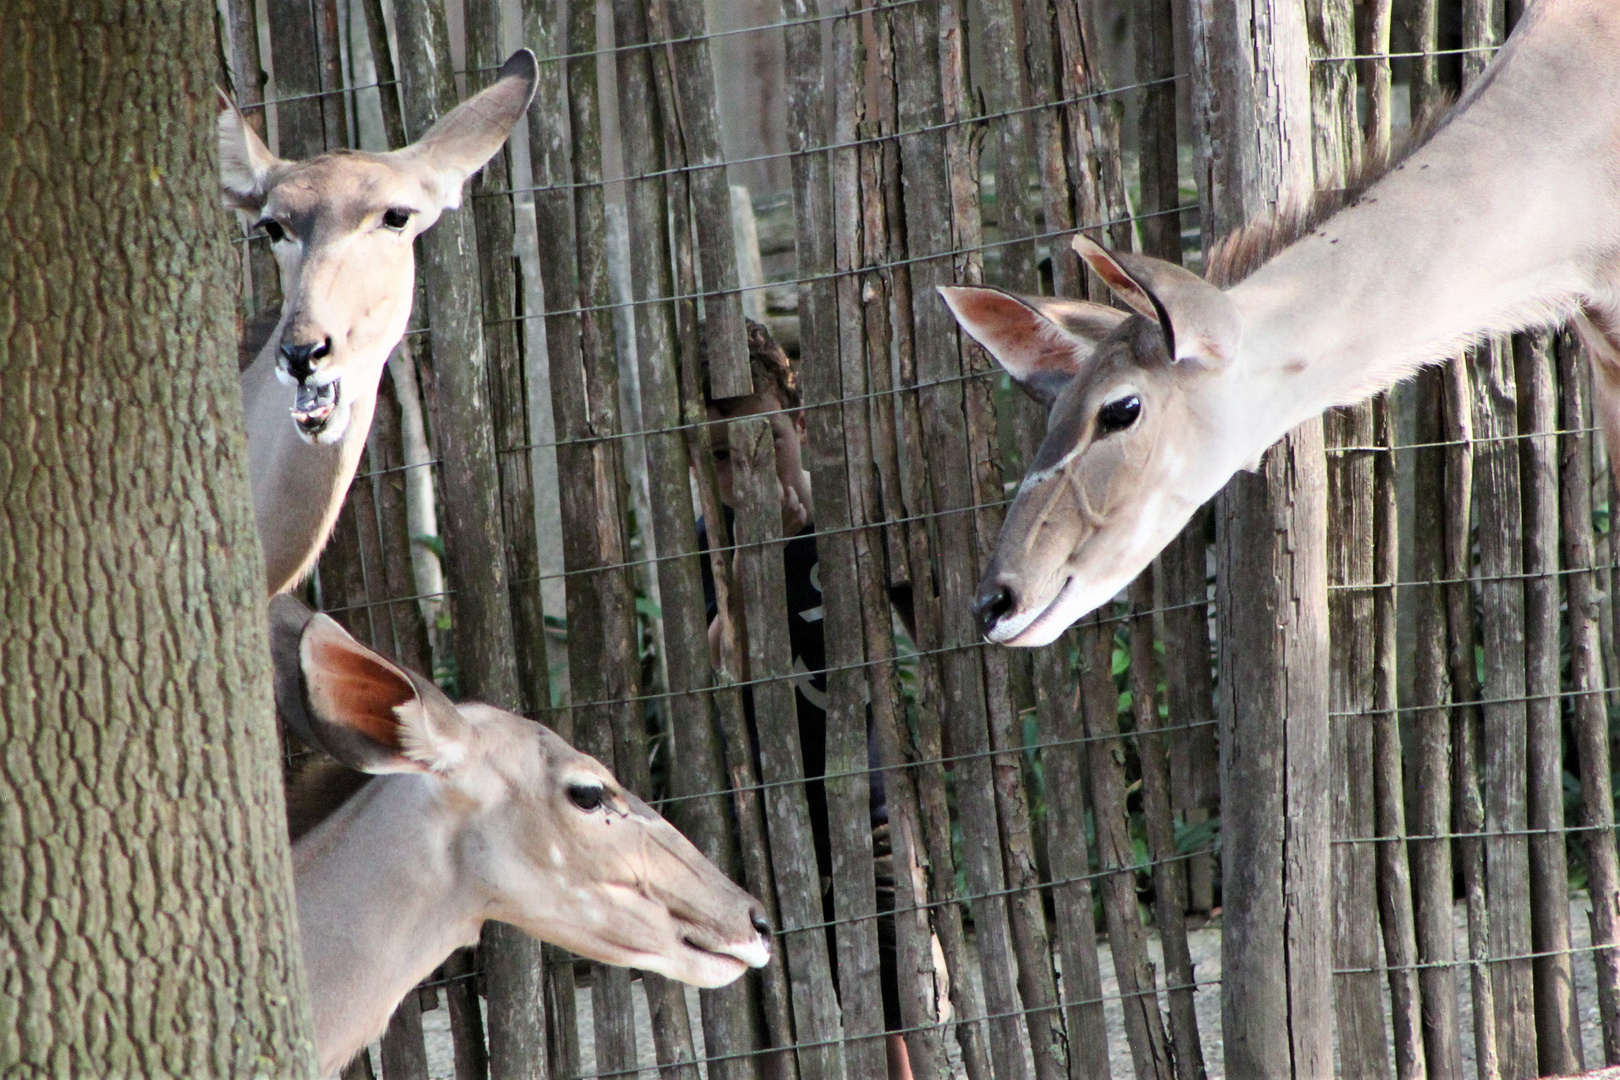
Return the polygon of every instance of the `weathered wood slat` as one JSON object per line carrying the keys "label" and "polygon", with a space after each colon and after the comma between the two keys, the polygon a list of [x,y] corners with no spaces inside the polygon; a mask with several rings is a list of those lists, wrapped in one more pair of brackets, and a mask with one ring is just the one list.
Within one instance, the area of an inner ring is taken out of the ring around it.
{"label": "weathered wood slat", "polygon": [[1489,912],[1486,905],[1485,874],[1484,810],[1479,788],[1478,737],[1480,685],[1476,667],[1470,528],[1473,498],[1473,419],[1468,365],[1460,357],[1448,365],[1444,384],[1447,454],[1446,485],[1445,566],[1448,628],[1448,669],[1452,684],[1453,828],[1461,835],[1457,843],[1461,879],[1467,902],[1468,954],[1476,1064],[1483,1076],[1499,1076],[1497,1025],[1492,982],[1486,965],[1491,951]]}
{"label": "weathered wood slat", "polygon": [[[380,573],[383,595],[389,598],[410,598],[416,593],[411,554],[412,535],[408,516],[401,408],[393,374],[392,365],[381,377],[367,452],[373,476],[359,481],[371,484],[376,509],[381,557]],[[419,673],[433,671],[433,657],[427,629],[420,605],[410,599],[395,600],[377,611],[382,651]]]}
{"label": "weathered wood slat", "polygon": [[[1477,531],[1481,640],[1483,663],[1482,799],[1484,804],[1486,895],[1490,910],[1489,949],[1492,957],[1525,957],[1532,951],[1527,824],[1527,710],[1523,500],[1520,476],[1516,389],[1509,342],[1500,340],[1470,352],[1475,436],[1474,499],[1479,520],[1493,524]],[[1509,1076],[1533,1076],[1536,1070],[1533,964],[1527,959],[1493,961],[1490,968],[1501,1066]]]}
{"label": "weathered wood slat", "polygon": [[[538,252],[536,256],[544,293],[547,371],[577,371],[581,365],[578,316],[570,313],[578,304],[578,274],[574,251],[574,228],[568,159],[569,145],[564,64],[551,58],[567,53],[567,26],[562,5],[554,0],[526,0],[523,6],[524,37],[540,58],[536,93],[528,113],[529,151]],[[544,1061],[554,1077],[578,1074],[580,1056],[575,1011],[573,966],[563,951],[549,946],[543,950],[547,1045]],[[554,728],[566,738],[573,738],[573,711],[561,708],[552,718]],[[581,486],[564,483],[559,488],[565,493]],[[573,587],[565,595],[572,601]],[[559,446],[559,459],[566,456]]]}
{"label": "weathered wood slat", "polygon": [[407,993],[396,1009],[381,1040],[381,1065],[383,1080],[428,1080],[429,1073],[422,1027],[422,1012],[418,993]]}
{"label": "weathered wood slat", "polygon": [[1533,832],[1529,839],[1529,882],[1532,950],[1540,955],[1533,963],[1535,1033],[1538,1067],[1542,1074],[1571,1074],[1582,1070],[1582,1053],[1570,947],[1568,868],[1565,847],[1560,682],[1561,672],[1558,485],[1556,432],[1558,396],[1549,334],[1516,335],[1512,347],[1519,411],[1521,489],[1523,495],[1526,686],[1527,694],[1527,825]]}
{"label": "weathered wood slat", "polygon": [[[1329,584],[1339,587],[1329,594],[1333,781],[1333,846],[1334,968],[1353,970],[1334,975],[1334,998],[1340,1059],[1370,1078],[1391,1075],[1381,996],[1379,925],[1367,916],[1376,906],[1376,845],[1367,839],[1378,835],[1374,802],[1373,736],[1376,636],[1374,583],[1374,452],[1364,449],[1339,449],[1328,456],[1328,505],[1335,524],[1329,539]],[[1371,402],[1331,412],[1323,419],[1329,447],[1366,449],[1375,439]]]}
{"label": "weathered wood slat", "polygon": [[[951,208],[964,200],[958,186],[973,179],[965,164],[945,168],[953,153],[960,157],[964,132],[940,133],[936,126],[960,113],[941,108],[941,71],[950,63],[956,101],[960,99],[960,56],[950,59],[950,48],[960,49],[960,23],[940,28],[945,13],[920,4],[896,14],[896,66],[900,130],[920,132],[900,139],[909,255],[910,313],[913,322],[911,342],[917,380],[929,386],[918,394],[921,447],[931,467],[927,476],[935,522],[940,614],[938,648],[953,648],[940,661],[941,702],[950,702],[945,718],[952,753],[973,753],[987,748],[983,672],[978,656],[962,649],[976,642],[969,612],[976,574],[971,556],[977,543],[970,517],[961,511],[975,503],[972,470],[962,436],[965,419],[958,340],[949,311],[933,296],[933,287],[957,279],[951,259],[926,257],[971,245],[958,235],[962,222]],[[1010,960],[994,802],[984,757],[955,772],[961,819],[970,832],[963,838],[969,890],[989,897],[974,908],[984,974],[984,1006],[990,1014],[988,1052],[998,1077],[1023,1076],[1025,1060],[1017,994]],[[950,863],[948,842],[942,850],[932,843],[938,874]]]}
{"label": "weathered wood slat", "polygon": [[[774,926],[783,926],[767,839],[765,809],[753,752],[754,740],[745,721],[742,691],[735,685],[746,668],[741,635],[742,611],[732,572],[730,555],[719,542],[711,542],[708,555],[718,611],[724,616],[718,635],[717,679],[720,688],[713,694],[738,819],[744,875],[750,890],[765,903]],[[701,424],[706,416],[706,391],[701,378],[704,356],[695,297],[698,284],[687,170],[667,174],[667,203],[674,274],[675,318],[680,358],[682,417],[686,424]],[[769,1045],[788,1049],[796,1039],[787,963],[776,962],[765,968],[760,981]],[[652,51],[651,75],[662,118],[663,156],[668,163],[683,160],[678,150],[679,129],[666,120],[680,111],[668,55],[663,51]],[[695,428],[689,456],[701,511],[706,521],[722,521],[723,515],[709,435]],[[644,40],[649,32],[667,33],[653,24],[658,8],[650,6],[635,14],[620,42]],[[799,1063],[791,1050],[766,1058],[765,1069],[791,1078]]]}
{"label": "weathered wood slat", "polygon": [[[1380,927],[1366,914],[1376,908],[1376,845],[1366,840],[1375,834],[1372,715],[1375,692],[1374,558],[1373,453],[1363,448],[1373,446],[1373,406],[1366,402],[1326,414],[1328,510],[1334,521],[1328,546],[1329,615],[1333,817],[1333,926],[1334,1002],[1339,1060],[1370,1078],[1391,1076],[1378,973]],[[1362,148],[1357,118],[1355,69],[1350,63],[1331,59],[1355,53],[1354,12],[1349,0],[1308,0],[1305,19],[1310,36],[1313,155],[1318,189],[1341,186],[1354,171]]]}
{"label": "weathered wood slat", "polygon": [[1412,739],[1412,835],[1425,838],[1411,842],[1415,929],[1422,1003],[1422,1035],[1426,1060],[1433,1076],[1460,1076],[1462,1065],[1457,1008],[1458,984],[1456,970],[1448,966],[1454,959],[1452,900],[1453,878],[1451,832],[1451,715],[1447,705],[1450,687],[1448,672],[1446,578],[1447,451],[1439,445],[1447,436],[1443,413],[1445,373],[1434,367],[1420,374],[1413,385],[1416,412],[1414,436],[1420,448],[1413,450],[1413,584],[1403,591],[1402,602],[1413,606],[1413,637],[1416,647],[1407,717]]}
{"label": "weathered wood slat", "polygon": [[319,95],[321,89],[320,54],[317,42],[314,9],[308,0],[267,0],[266,7],[270,34],[277,126],[277,145],[273,148],[281,157],[292,160],[302,160],[316,156],[337,144],[328,144]]}
{"label": "weathered wood slat", "polygon": [[1160,725],[1158,713],[1160,666],[1154,647],[1153,617],[1154,581],[1151,565],[1131,586],[1132,614],[1129,623],[1132,707],[1143,790],[1143,814],[1153,866],[1155,893],[1155,916],[1161,939],[1171,1038],[1178,1080],[1203,1080],[1205,1070],[1194,1003],[1194,971],[1187,937],[1185,864],[1178,854],[1172,811],[1171,777],[1165,736],[1155,733]]}
{"label": "weathered wood slat", "polygon": [[1383,449],[1375,459],[1373,501],[1374,525],[1373,579],[1378,586],[1374,594],[1374,682],[1372,706],[1374,829],[1381,840],[1376,849],[1377,883],[1388,985],[1396,1074],[1399,1080],[1416,1080],[1427,1073],[1413,907],[1412,881],[1406,839],[1404,766],[1399,714],[1397,710],[1397,582],[1399,574],[1398,509],[1392,409],[1388,395],[1374,400],[1374,443]]}
{"label": "weathered wood slat", "polygon": [[[865,391],[868,355],[861,279],[855,274],[861,262],[864,220],[859,151],[848,149],[831,154],[810,154],[795,158],[795,209],[799,276],[815,279],[836,268],[837,280],[812,280],[800,291],[801,371],[809,434],[807,465],[813,477],[816,526],[828,534],[817,540],[827,674],[826,793],[830,830],[839,991],[846,1066],[851,1076],[881,1076],[885,1071],[884,1023],[873,870],[867,728],[864,616],[854,534],[848,530],[868,513],[858,485],[872,455],[865,427],[851,423],[862,408],[830,404]],[[857,21],[846,17],[832,24],[832,86],[818,88],[822,55],[807,39],[821,30],[808,25],[796,45],[796,144],[800,150],[829,143],[826,112],[817,106],[830,92],[835,101],[830,134],[832,143],[852,143],[864,117],[863,54]],[[794,11],[797,18],[812,17],[819,9],[811,3]]]}
{"label": "weathered wood slat", "polygon": [[[524,714],[547,719],[551,704],[533,507],[535,494],[530,468],[529,444],[528,397],[517,313],[519,304],[514,245],[515,225],[508,151],[503,147],[472,180],[469,201],[477,232],[491,411],[497,460],[514,639],[525,644],[515,656]],[[477,0],[466,5],[468,66],[476,72],[468,77],[470,93],[490,84],[507,54],[501,43],[501,4],[496,0]],[[529,957],[537,965],[541,957],[535,949]]]}
{"label": "weathered wood slat", "polygon": [[1076,635],[1072,631],[1036,655],[1034,675],[1038,718],[1043,739],[1052,744],[1041,750],[1048,802],[1047,846],[1053,883],[1054,930],[1063,972],[1061,986],[1069,1043],[1069,1076],[1074,1080],[1110,1080],[1109,1044],[1096,939],[1089,846],[1086,840],[1085,797],[1088,770],[1083,747],[1084,729],[1078,706],[1076,677],[1068,656]]}
{"label": "weathered wood slat", "polygon": [[444,988],[452,1035],[454,1068],[456,1080],[486,1080],[489,1076],[489,1062],[477,983],[478,971],[473,950],[461,949],[453,953],[441,967],[447,980]]}
{"label": "weathered wood slat", "polygon": [[[639,109],[621,113],[621,140],[627,174],[636,177],[627,188],[627,217],[639,257],[631,260],[643,426],[652,431],[647,448],[653,517],[650,524],[661,558],[658,569],[670,692],[669,710],[675,767],[670,770],[672,794],[681,799],[669,814],[706,855],[735,876],[740,872],[730,800],[721,794],[694,800],[691,796],[725,791],[728,784],[707,688],[712,686],[696,532],[690,513],[689,454],[708,454],[705,433],[676,431],[682,421],[678,371],[667,360],[673,354],[675,331],[671,306],[644,301],[673,294],[662,178],[653,176],[663,165],[656,109]],[[743,1054],[754,1048],[747,982],[701,994],[705,1045],[711,1058]],[[650,59],[643,50],[620,56],[616,72],[621,100],[653,100]],[[615,5],[615,28],[622,41],[644,39],[644,24],[623,22],[640,14],[637,5]],[[751,1072],[751,1065],[739,1057],[709,1063],[710,1076],[730,1078]]]}
{"label": "weathered wood slat", "polygon": [[1610,753],[1599,623],[1601,614],[1594,583],[1591,464],[1588,445],[1587,371],[1579,362],[1579,348],[1567,332],[1557,342],[1561,409],[1559,450],[1562,540],[1570,623],[1570,655],[1574,713],[1573,732],[1581,779],[1581,820],[1591,902],[1590,922],[1604,1058],[1606,1064],[1620,1063],[1620,956],[1613,947],[1620,941],[1620,873],[1615,846]]}
{"label": "weathered wood slat", "polygon": [[[491,413],[488,360],[484,345],[477,234],[469,213],[446,214],[420,241],[421,267],[433,353],[437,409],[434,426],[443,484],[442,518],[460,690],[464,696],[508,708],[522,708],[506,564],[507,545],[500,507],[500,484]],[[544,1046],[533,1044],[538,1003],[529,995],[538,961],[538,944],[514,932],[491,929],[482,952],[487,981],[496,1079],[529,1074],[544,1058]],[[448,31],[442,6],[430,0],[412,0],[394,5],[403,114],[408,135],[415,139],[455,104]]]}
{"label": "weathered wood slat", "polygon": [[[268,135],[266,111],[262,106],[268,74],[263,70],[258,33],[258,14],[253,0],[230,0],[227,6],[231,41],[230,84],[234,100],[254,132],[263,139]],[[267,312],[281,304],[279,272],[266,237],[244,244],[251,293],[241,309],[245,317]]]}
{"label": "weathered wood slat", "polygon": [[[1216,502],[1221,696],[1221,763],[1224,913],[1222,998],[1226,1072],[1234,1076],[1324,1075],[1332,1070],[1330,924],[1327,619],[1325,580],[1325,483],[1320,422],[1312,420],[1267,452],[1258,475],[1237,475]],[[1267,3],[1241,15],[1231,8],[1192,6],[1194,113],[1198,129],[1198,178],[1206,251],[1213,238],[1268,209],[1273,200],[1305,197],[1311,188],[1311,173],[1295,149],[1310,139],[1305,13],[1295,6]]]}
{"label": "weathered wood slat", "polygon": [[393,55],[388,43],[385,19],[381,0],[362,0],[363,15],[366,23],[368,44],[373,62],[385,134],[390,148],[400,148],[406,143]]}
{"label": "weathered wood slat", "polygon": [[1112,676],[1114,621],[1096,614],[1080,625],[1080,705],[1087,742],[1090,800],[1093,811],[1102,902],[1131,1053],[1138,1080],[1169,1080],[1176,1075],[1158,1003],[1154,972],[1149,960],[1137,902],[1133,851],[1126,802],[1125,747],[1118,730],[1118,695]]}
{"label": "weathered wood slat", "polygon": [[998,283],[1017,292],[1032,294],[1039,291],[1036,246],[1034,242],[1036,211],[1031,199],[1029,167],[1031,159],[1030,118],[1022,109],[1028,103],[1018,46],[1020,38],[1012,0],[976,0],[974,8],[982,26],[980,72],[974,84],[986,114],[995,118],[990,127],[996,150],[996,221],[1001,242],[995,250],[1001,264]]}
{"label": "weathered wood slat", "polygon": [[803,784],[804,766],[799,739],[786,606],[780,502],[771,425],[764,418],[745,417],[728,424],[737,499],[734,564],[746,625],[747,653],[757,731],[772,858],[782,916],[781,936],[794,989],[793,1005],[801,1077],[843,1077],[846,1065],[839,1040],[838,1006],[833,992],[810,813]]}
{"label": "weathered wood slat", "polygon": [[[942,135],[923,126],[938,123],[937,66],[937,26],[913,17],[925,13],[909,8],[886,17],[888,48],[875,75],[891,99],[893,130],[909,132],[884,158],[884,207],[890,221],[906,220],[906,229],[889,231],[887,260],[893,268],[894,335],[899,385],[911,387],[919,383],[919,339],[934,343],[950,333],[948,313],[930,302],[927,283],[948,282],[948,267],[935,267],[918,276],[909,260],[920,247],[939,252],[949,245]],[[929,897],[939,903],[958,896],[944,769],[940,716],[945,706],[939,649],[942,638],[940,608],[931,555],[938,540],[929,524],[935,502],[923,447],[923,394],[904,393],[896,400],[898,452],[898,501],[906,518],[927,519],[906,527],[904,582],[910,587],[915,645],[925,656],[917,665],[918,720],[914,741],[904,725],[899,732],[908,756],[922,763],[916,773]],[[969,1080],[988,1080],[992,1076],[983,999],[974,981],[963,976],[973,961],[966,943],[962,906],[954,902],[935,908],[934,921],[949,977],[955,1036]],[[920,287],[921,308],[914,301],[914,289]]]}
{"label": "weathered wood slat", "polygon": [[733,235],[729,180],[720,138],[720,126],[713,62],[702,0],[655,0],[648,10],[657,39],[678,43],[666,46],[679,111],[666,114],[677,131],[680,163],[691,170],[686,176],[704,294],[705,347],[708,351],[713,396],[719,397],[743,396],[753,391],[746,349]]}

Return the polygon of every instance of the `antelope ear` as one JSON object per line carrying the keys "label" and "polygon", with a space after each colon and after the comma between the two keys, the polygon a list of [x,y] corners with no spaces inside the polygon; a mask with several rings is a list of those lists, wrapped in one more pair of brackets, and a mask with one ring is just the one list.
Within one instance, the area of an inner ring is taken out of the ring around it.
{"label": "antelope ear", "polygon": [[538,68],[534,54],[528,49],[519,49],[502,65],[495,83],[440,118],[416,143],[397,152],[400,157],[426,170],[423,180],[442,211],[460,206],[462,184],[502,147],[515,123],[525,114],[537,86]]}
{"label": "antelope ear", "polygon": [[1092,352],[1103,339],[1129,317],[1125,313],[1103,305],[1069,299],[1018,297],[993,288],[954,286],[938,288],[963,330],[984,346],[1031,398],[1049,407],[1063,387],[1090,362]]}
{"label": "antelope ear", "polygon": [[285,163],[275,156],[247,123],[240,111],[223,91],[217,91],[221,111],[218,122],[220,177],[227,208],[255,212],[262,208],[274,171]]}
{"label": "antelope ear", "polygon": [[1161,325],[1170,354],[1176,362],[1191,361],[1215,371],[1224,370],[1236,359],[1242,329],[1236,307],[1222,291],[1180,266],[1147,256],[1107,251],[1082,234],[1075,234],[1072,247],[1127,305]]}
{"label": "antelope ear", "polygon": [[271,635],[278,711],[286,725],[305,742],[324,751],[351,768],[370,773],[451,771],[466,758],[469,727],[453,703],[430,682],[402,669],[356,641],[328,615],[313,613],[284,593],[271,600]]}

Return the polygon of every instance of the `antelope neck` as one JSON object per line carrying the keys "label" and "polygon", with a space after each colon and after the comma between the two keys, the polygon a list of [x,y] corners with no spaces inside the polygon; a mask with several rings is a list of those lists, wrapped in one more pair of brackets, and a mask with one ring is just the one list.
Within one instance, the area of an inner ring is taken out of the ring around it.
{"label": "antelope neck", "polygon": [[387,354],[348,364],[342,376],[340,392],[350,413],[341,439],[331,444],[305,443],[289,413],[295,392],[276,378],[278,331],[240,378],[249,446],[250,475],[256,519],[265,557],[269,592],[284,591],[308,573],[330,533],[358,465],[375,410],[377,386]]}
{"label": "antelope neck", "polygon": [[382,1030],[398,1001],[456,948],[476,942],[484,917],[485,899],[458,885],[455,871],[457,814],[441,805],[430,778],[416,774],[380,775],[349,799],[333,816],[300,839],[293,852],[299,921],[323,1076],[335,1071]]}
{"label": "antelope neck", "polygon": [[1581,303],[1606,302],[1615,249],[1601,238],[1620,236],[1614,165],[1620,158],[1620,84],[1610,59],[1619,45],[1614,27],[1583,27],[1545,17],[1558,0],[1544,0],[1495,73],[1433,139],[1356,201],[1228,291],[1241,316],[1240,374],[1261,396],[1253,415],[1275,428],[1271,440],[1328,406],[1358,401],[1487,335],[1569,316]]}

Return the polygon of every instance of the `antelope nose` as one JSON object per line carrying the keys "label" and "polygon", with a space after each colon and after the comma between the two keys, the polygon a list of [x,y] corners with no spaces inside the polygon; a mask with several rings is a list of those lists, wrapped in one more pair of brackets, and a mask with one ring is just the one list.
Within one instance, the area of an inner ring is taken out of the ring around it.
{"label": "antelope nose", "polygon": [[300,383],[306,380],[312,372],[314,362],[328,355],[331,350],[331,338],[327,337],[320,341],[308,343],[294,343],[282,342],[278,348],[288,373]]}
{"label": "antelope nose", "polygon": [[974,602],[974,612],[981,635],[987,637],[998,621],[1015,606],[1015,597],[1010,587],[1004,583],[994,582],[986,584]]}

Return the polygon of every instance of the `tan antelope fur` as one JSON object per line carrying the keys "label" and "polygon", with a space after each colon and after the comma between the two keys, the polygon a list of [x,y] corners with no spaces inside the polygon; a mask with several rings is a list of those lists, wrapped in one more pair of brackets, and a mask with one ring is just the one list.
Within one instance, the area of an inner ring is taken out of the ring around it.
{"label": "tan antelope fur", "polygon": [[[1620,4],[1609,0],[1538,0],[1491,64],[1428,141],[1355,200],[1224,291],[1178,267],[1146,256],[1107,252],[1081,236],[1075,248],[1133,311],[1052,298],[1022,299],[988,288],[941,289],[964,330],[985,346],[1024,388],[1051,408],[1047,432],[1014,501],[974,601],[982,631],[993,642],[1022,646],[1048,644],[1072,622],[1116,595],[1178,532],[1196,509],[1294,426],[1332,406],[1357,402],[1486,336],[1574,318],[1594,362],[1595,402],[1614,461],[1620,463],[1620,60]],[[1235,279],[1287,230],[1281,221],[1239,233],[1211,260],[1215,278]]]}
{"label": "tan antelope fur", "polygon": [[289,595],[270,601],[277,708],[290,730],[353,769],[376,775],[293,843],[297,907],[322,1075],[331,1075],[383,1029],[401,998],[458,947],[475,943],[485,920],[497,919],[598,961],[649,970],[702,987],[718,987],[769,961],[772,945],[762,908],[651,808],[621,787],[603,766],[536,722],[486,705],[453,703],[429,681],[406,671],[358,643],[327,616],[312,613]]}
{"label": "tan antelope fur", "polygon": [[226,99],[219,121],[221,179],[227,205],[247,214],[270,236],[285,296],[279,324],[256,360],[239,376],[247,424],[252,492],[270,594],[288,590],[310,572],[333,527],[369,431],[381,372],[410,319],[414,281],[413,239],[460,203],[464,181],[498,151],[533,96],[537,73],[534,54],[521,49],[504,63],[494,84],[445,115],[415,144],[387,153],[338,150],[301,163],[276,158]]}

